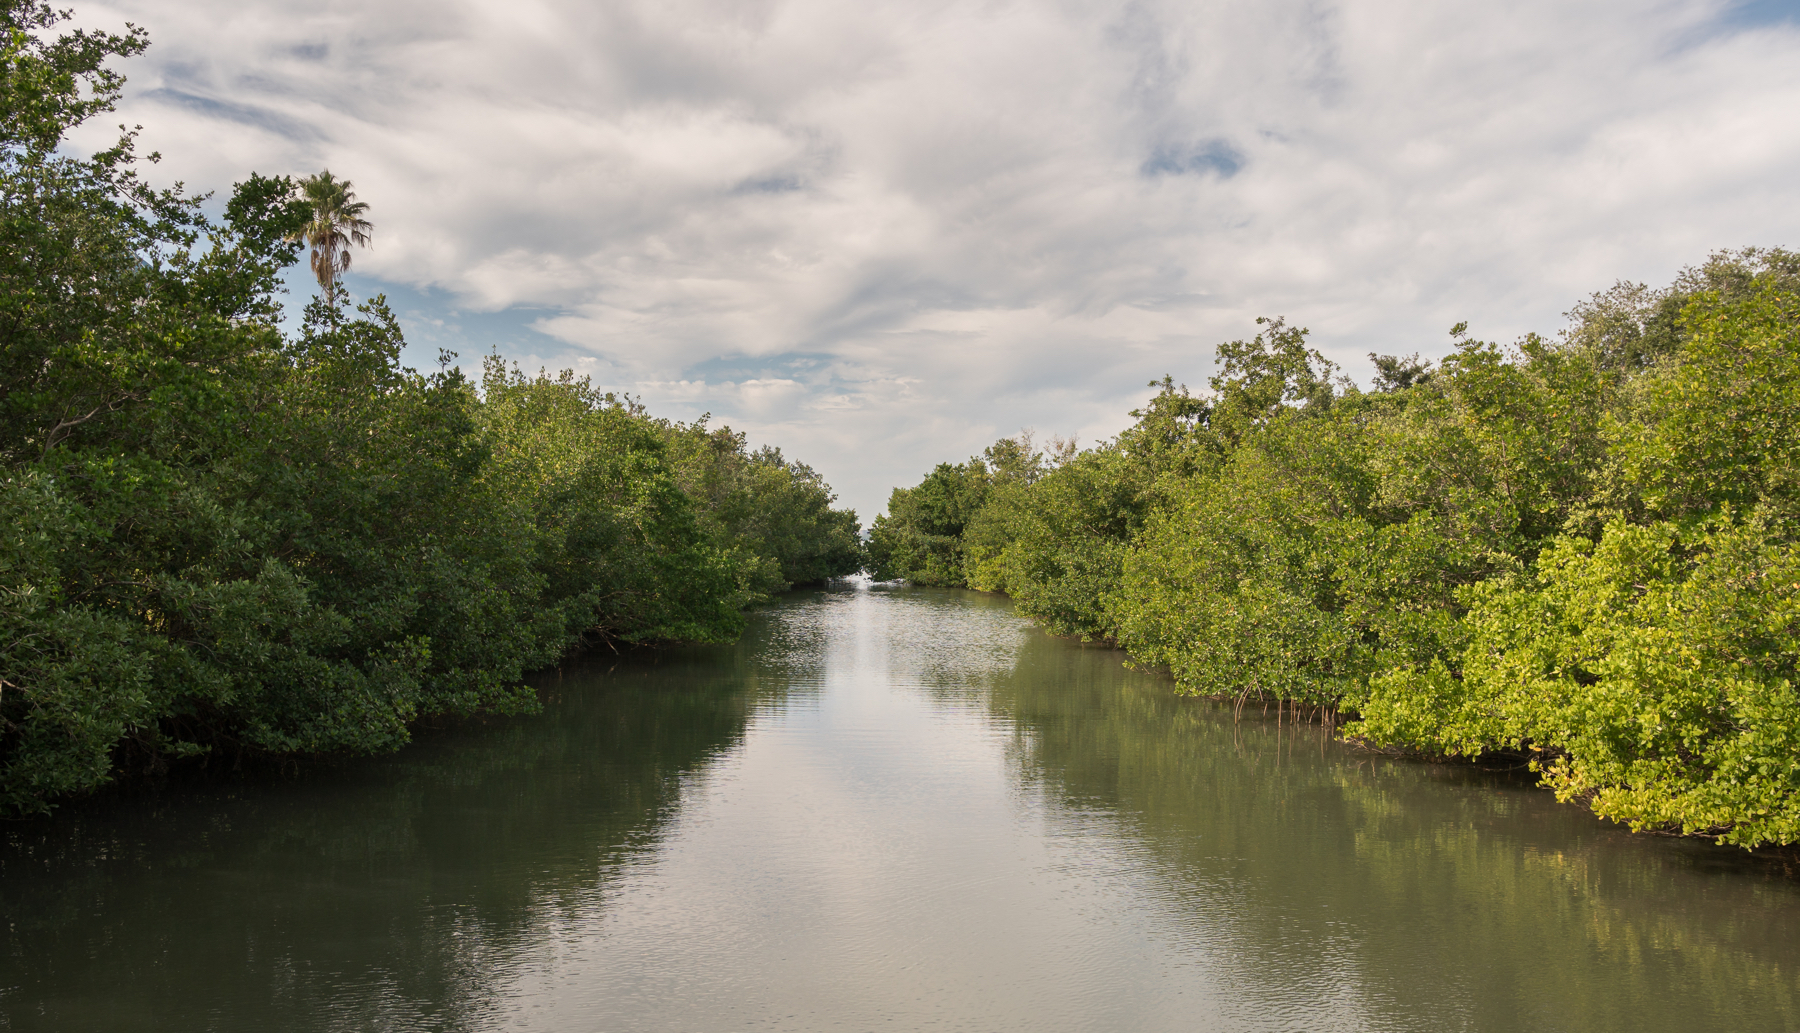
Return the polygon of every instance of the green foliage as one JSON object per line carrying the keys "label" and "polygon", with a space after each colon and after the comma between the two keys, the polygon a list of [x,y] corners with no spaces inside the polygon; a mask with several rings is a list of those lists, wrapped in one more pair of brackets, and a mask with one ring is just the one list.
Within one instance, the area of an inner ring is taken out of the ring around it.
{"label": "green foliage", "polygon": [[1461,680],[1433,669],[1391,686],[1367,716],[1367,734],[1427,744],[1447,753],[1477,754],[1501,745],[1527,749],[1541,757],[1546,779],[1562,798],[1588,800],[1597,813],[1639,827],[1702,833],[1745,846],[1800,839],[1800,700],[1795,691],[1800,643],[1800,556],[1791,544],[1775,543],[1764,520],[1691,525],[1610,523],[1598,543],[1566,538],[1545,554],[1534,577],[1483,584],[1475,593],[1471,644]]}
{"label": "green foliage", "polygon": [[54,150],[67,130],[102,112],[111,111],[122,89],[125,77],[104,65],[109,58],[137,55],[148,45],[146,30],[128,25],[125,35],[76,29],[53,37],[49,32],[69,16],[48,4],[31,0],[3,0],[0,4],[0,148],[43,156]]}
{"label": "green foliage", "polygon": [[0,63],[0,336],[0,667],[0,810],[29,810],[104,783],[118,771],[214,750],[287,753],[394,749],[418,716],[530,710],[537,702],[519,678],[585,642],[728,641],[743,627],[741,607],[788,582],[852,571],[859,561],[854,514],[829,510],[830,491],[813,472],[768,450],[749,457],[734,437],[733,484],[711,495],[684,481],[681,429],[572,377],[527,378],[492,361],[479,389],[454,368],[425,376],[400,366],[402,331],[381,297],[353,307],[334,281],[308,307],[297,335],[280,330],[279,282],[313,213],[288,179],[252,176],[237,187],[216,224],[191,199],[138,182],[129,141],[85,160],[57,153],[59,134],[110,104],[122,80],[102,62],[143,48],[142,33],[49,35],[59,17],[40,5],[0,5],[5,53]]}
{"label": "green foliage", "polygon": [[704,417],[692,425],[661,423],[681,488],[696,501],[705,526],[745,556],[757,558],[748,569],[747,587],[753,594],[766,595],[857,573],[865,563],[859,526],[854,511],[831,508],[836,498],[822,478],[806,464],[787,460],[777,447],[748,448],[745,435],[724,427],[709,430]]}
{"label": "green foliage", "polygon": [[1117,630],[1111,607],[1129,545],[1164,492],[1185,478],[1218,465],[1221,445],[1206,423],[1213,406],[1166,377],[1150,385],[1160,390],[1134,415],[1139,422],[1115,440],[1080,453],[1072,441],[1054,441],[1050,450],[1039,450],[1028,433],[1000,440],[963,466],[942,465],[917,488],[896,490],[887,514],[877,518],[870,540],[871,573],[880,578],[905,578],[922,584],[957,585],[1011,594],[1020,610],[1058,634],[1111,641]]}
{"label": "green foliage", "polygon": [[885,515],[878,516],[871,527],[868,545],[869,571],[876,580],[906,579],[918,584],[938,586],[962,586],[967,584],[961,538],[967,522],[980,510],[989,493],[992,478],[983,460],[973,459],[961,465],[939,464],[920,484],[910,489],[894,489]]}
{"label": "green foliage", "polygon": [[1796,565],[1792,441],[1800,429],[1800,313],[1795,303],[1793,258],[1782,252],[1750,252],[1716,259],[1684,282],[1721,285],[1680,295],[1680,348],[1641,370],[1606,417],[1608,493],[1636,493],[1594,536],[1561,536],[1540,557],[1534,571],[1469,587],[1471,642],[1465,654],[1373,683],[1358,732],[1376,741],[1463,755],[1520,747],[1543,756],[1546,779],[1564,798],[1587,799],[1598,813],[1641,827],[1709,834],[1743,846],[1800,840],[1800,741],[1795,741],[1795,594],[1800,578]]}
{"label": "green foliage", "polygon": [[1740,508],[1763,503],[1789,518],[1800,516],[1800,441],[1795,437],[1797,405],[1800,401],[1800,256],[1776,251],[1750,253],[1737,263],[1713,262],[1718,287],[1688,294],[1680,314],[1685,336],[1676,362],[1652,371],[1637,387],[1635,407],[1607,424],[1626,479],[1638,488],[1648,508],[1665,516],[1705,512],[1725,503]]}
{"label": "green foliage", "polygon": [[1374,488],[1358,440],[1333,422],[1296,412],[1279,414],[1252,442],[1239,447],[1216,475],[1187,482],[1175,507],[1158,512],[1126,561],[1119,611],[1121,644],[1144,662],[1170,668],[1181,688],[1211,693],[1330,702],[1367,670],[1371,661],[1363,623],[1345,595],[1343,559],[1369,536],[1367,516]]}
{"label": "green foliage", "polygon": [[488,487],[496,498],[523,509],[522,524],[537,529],[535,572],[546,580],[546,598],[566,610],[569,631],[629,641],[648,639],[733,640],[743,625],[739,609],[753,597],[748,581],[767,561],[738,542],[722,542],[704,527],[699,504],[681,489],[662,426],[566,372],[556,379],[508,374],[497,358],[489,360],[481,416],[494,444]]}
{"label": "green foliage", "polygon": [[1469,757],[1499,750],[1536,758],[1550,787],[1630,826],[1705,834],[1746,846],[1800,839],[1800,703],[1793,692],[1800,533],[1800,258],[1782,250],[1718,254],[1662,291],[1625,283],[1578,306],[1559,340],[1528,336],[1509,349],[1471,339],[1459,323],[1453,352],[1434,368],[1417,357],[1374,356],[1377,392],[1362,394],[1306,343],[1306,330],[1267,320],[1256,338],[1221,345],[1210,397],[1194,398],[1167,377],[1130,431],[1083,453],[1036,458],[1033,475],[957,494],[983,462],[940,467],[924,485],[898,491],[879,528],[889,575],[1004,592],[1053,632],[1117,641],[1140,663],[1167,668],[1182,692],[1263,701],[1288,700],[1350,712],[1349,735],[1383,747]]}
{"label": "green foliage", "polygon": [[1466,635],[1456,589],[1527,563],[1586,496],[1586,471],[1600,448],[1596,386],[1591,363],[1530,337],[1510,356],[1491,345],[1466,340],[1431,378],[1412,368],[1406,386],[1390,384],[1382,395],[1328,390],[1330,368],[1302,348],[1299,332],[1287,330],[1281,348],[1235,344],[1214,389],[1235,412],[1226,453],[1215,469],[1182,477],[1165,492],[1127,554],[1120,593],[1113,605],[1119,642],[1143,662],[1168,667],[1186,692],[1355,706],[1373,677],[1422,668],[1457,652]]}
{"label": "green foliage", "polygon": [[1116,446],[1064,457],[1034,483],[1004,485],[970,525],[971,587],[1008,592],[1023,611],[1057,634],[1107,640],[1115,634],[1110,607],[1128,542],[1142,522],[1148,484],[1126,451]]}
{"label": "green foliage", "polygon": [[1308,329],[1288,327],[1283,319],[1258,318],[1257,324],[1268,328],[1251,340],[1221,343],[1217,353],[1218,373],[1208,381],[1218,397],[1210,415],[1210,424],[1227,442],[1236,443],[1294,408],[1317,413],[1329,409],[1335,397],[1336,367],[1306,343]]}

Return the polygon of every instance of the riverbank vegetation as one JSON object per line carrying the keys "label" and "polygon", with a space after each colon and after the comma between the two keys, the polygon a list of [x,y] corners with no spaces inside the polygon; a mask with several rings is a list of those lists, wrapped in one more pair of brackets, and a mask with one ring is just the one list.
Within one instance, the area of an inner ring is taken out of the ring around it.
{"label": "riverbank vegetation", "polygon": [[[69,130],[110,109],[124,80],[104,62],[143,50],[144,33],[59,32],[60,16],[42,4],[0,0],[0,337],[0,529],[0,811],[33,810],[132,770],[206,752],[284,754],[395,749],[420,716],[530,710],[536,699],[520,678],[583,644],[734,638],[746,606],[792,584],[855,572],[862,564],[858,523],[813,471],[726,429],[664,420],[571,374],[532,376],[491,357],[478,383],[448,361],[426,374],[401,366],[402,329],[380,296],[353,304],[340,279],[353,244],[371,228],[341,180],[338,213],[355,232],[341,242],[320,228],[318,200],[287,178],[249,175],[212,219],[200,199],[144,181],[130,135],[85,159],[63,149]],[[294,330],[282,323],[280,275],[310,246],[321,289]]]}
{"label": "riverbank vegetation", "polygon": [[1374,746],[1464,758],[1506,752],[1530,759],[1556,794],[1637,829],[1708,835],[1743,847],[1800,841],[1800,475],[1800,254],[1756,249],[1718,254],[1661,290],[1626,283],[1577,305],[1564,332],[1503,347],[1453,328],[1454,350],[1441,362],[1376,355],[1373,389],[1361,390],[1310,345],[1306,329],[1266,320],[1254,338],[1220,345],[1209,392],[1193,393],[1166,377],[1124,434],[1088,450],[1038,450],[1025,438],[1004,440],[964,463],[939,465],[918,485],[898,490],[870,533],[874,576],[1003,592],[1052,632],[1117,643],[1140,663],[1168,668],[1182,692],[1342,711],[1345,734]]}

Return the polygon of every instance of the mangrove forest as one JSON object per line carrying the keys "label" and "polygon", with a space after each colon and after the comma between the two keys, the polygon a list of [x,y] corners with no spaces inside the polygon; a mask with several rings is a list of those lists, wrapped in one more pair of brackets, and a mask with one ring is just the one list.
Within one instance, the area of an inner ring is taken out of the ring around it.
{"label": "mangrove forest", "polygon": [[1373,749],[1528,763],[1558,795],[1635,829],[1702,835],[1746,847],[1800,840],[1800,333],[1800,255],[1781,249],[1719,252],[1660,290],[1626,282],[1575,305],[1561,334],[1498,345],[1452,327],[1453,349],[1443,361],[1375,354],[1373,389],[1362,390],[1308,342],[1307,329],[1265,319],[1254,338],[1221,344],[1208,392],[1194,393],[1165,376],[1128,430],[1090,449],[1004,438],[966,462],[940,464],[915,486],[897,490],[870,532],[873,576],[1001,592],[1052,633],[1118,644],[1140,664],[1168,670],[1180,691],[1343,720],[1342,734]]}

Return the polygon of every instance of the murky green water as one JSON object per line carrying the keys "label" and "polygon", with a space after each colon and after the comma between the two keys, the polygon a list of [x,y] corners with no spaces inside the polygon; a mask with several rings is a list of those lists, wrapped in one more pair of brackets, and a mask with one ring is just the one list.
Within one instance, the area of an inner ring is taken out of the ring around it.
{"label": "murky green water", "polygon": [[1768,1031],[1800,1029],[1800,881],[1726,850],[1626,836],[1537,791],[1472,773],[1374,758],[1330,744],[1319,734],[1172,697],[1163,679],[1122,669],[1119,654],[1047,638],[1012,615],[1003,601],[961,592],[858,589],[800,596],[760,616],[740,646],[572,667],[545,680],[544,715],[430,734],[400,756],[70,808],[52,822],[13,823],[0,846],[0,1028],[23,1030],[1069,1030]]}

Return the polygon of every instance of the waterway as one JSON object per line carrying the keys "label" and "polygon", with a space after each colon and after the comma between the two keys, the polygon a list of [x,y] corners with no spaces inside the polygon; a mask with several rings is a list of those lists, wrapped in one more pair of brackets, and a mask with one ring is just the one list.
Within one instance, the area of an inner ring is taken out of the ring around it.
{"label": "waterway", "polygon": [[1629,836],[1511,775],[1382,758],[1335,743],[1317,727],[1174,696],[1165,677],[1127,668],[1120,653],[1044,636],[995,596],[848,584],[794,595],[759,613],[739,645],[587,658],[539,678],[542,714],[421,730],[414,746],[389,757],[170,783],[0,827],[0,1029],[78,1031],[734,1031],[741,1030],[1302,1031],[1800,1031],[1800,880],[1778,862],[1692,842]]}

